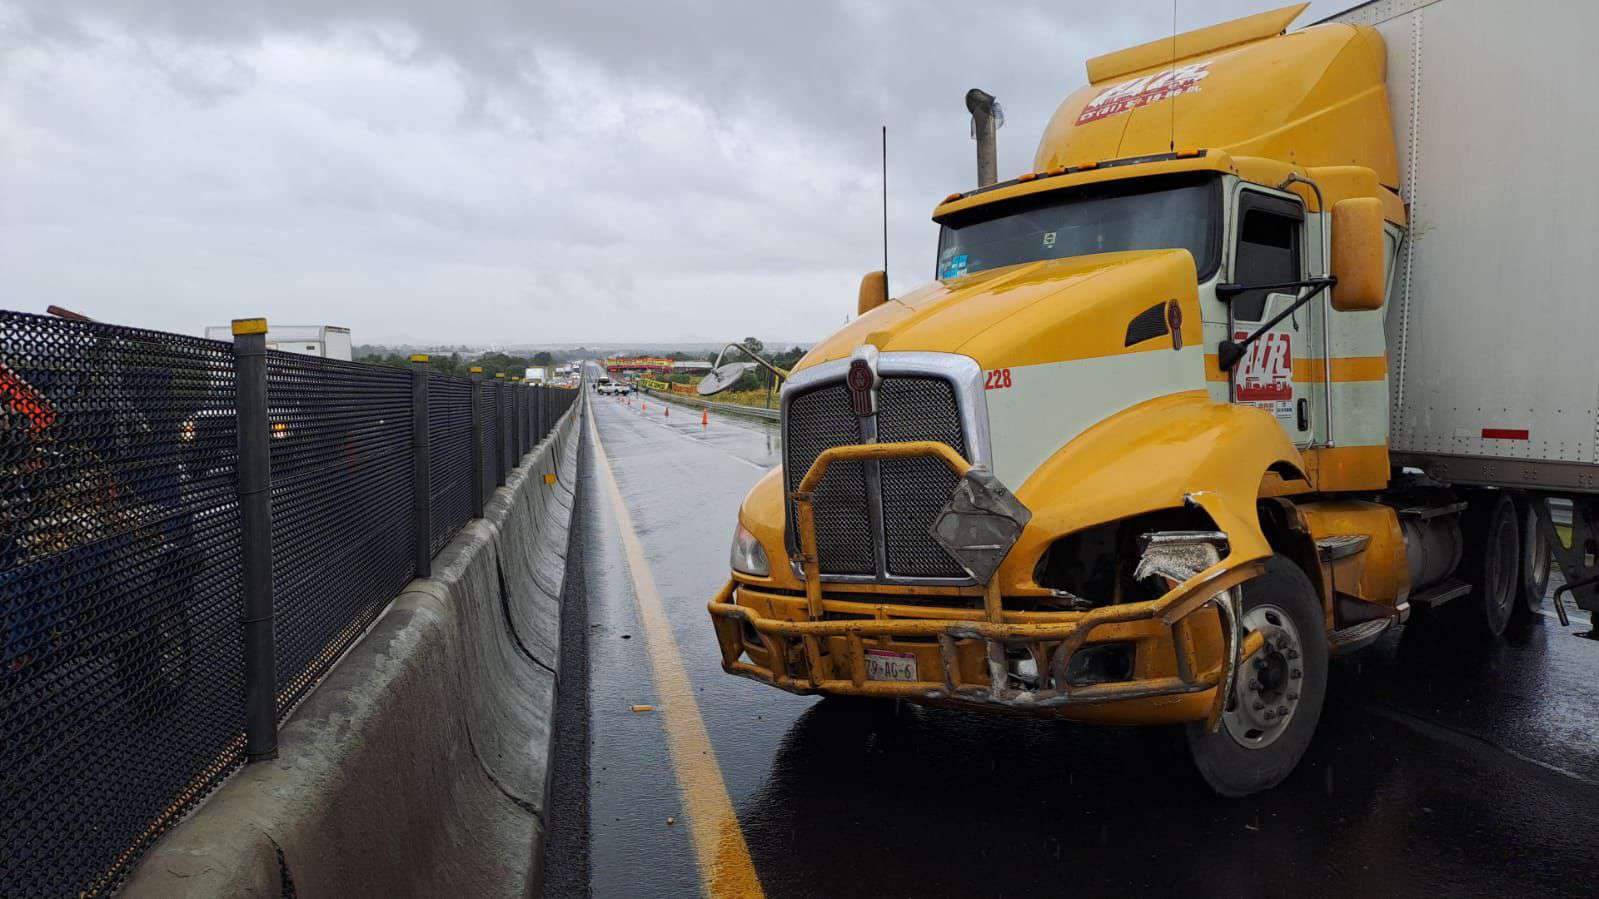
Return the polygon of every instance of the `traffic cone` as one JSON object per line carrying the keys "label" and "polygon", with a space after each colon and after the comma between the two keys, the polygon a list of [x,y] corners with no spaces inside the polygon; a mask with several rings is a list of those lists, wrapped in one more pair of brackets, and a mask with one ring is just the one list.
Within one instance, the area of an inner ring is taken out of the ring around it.
{"label": "traffic cone", "polygon": [[708,426],[708,409],[706,410],[702,410],[702,427]]}
{"label": "traffic cone", "polygon": [[664,416],[669,418],[670,414],[670,408],[668,404],[667,406],[663,406],[664,410]]}

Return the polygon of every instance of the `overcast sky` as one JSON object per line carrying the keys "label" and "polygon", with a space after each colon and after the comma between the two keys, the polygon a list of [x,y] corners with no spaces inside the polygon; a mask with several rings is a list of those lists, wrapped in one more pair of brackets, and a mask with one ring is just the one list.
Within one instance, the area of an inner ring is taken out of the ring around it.
{"label": "overcast sky", "polygon": [[[264,315],[277,324],[347,324],[358,342],[700,341],[752,335],[806,341],[824,336],[852,313],[860,274],[881,266],[879,126],[889,127],[890,286],[896,294],[931,278],[936,232],[927,215],[942,197],[976,182],[963,93],[976,85],[999,96],[1009,119],[1000,136],[1000,177],[1027,171],[1043,125],[1058,103],[1084,81],[1085,58],[1170,33],[1170,0],[995,2],[833,2],[829,0],[610,3],[539,0],[0,0],[0,307],[37,312],[53,302],[104,320],[193,333],[236,317]],[[1176,17],[1182,30],[1275,7],[1276,0],[1182,0]],[[1300,24],[1354,3],[1320,0]]]}

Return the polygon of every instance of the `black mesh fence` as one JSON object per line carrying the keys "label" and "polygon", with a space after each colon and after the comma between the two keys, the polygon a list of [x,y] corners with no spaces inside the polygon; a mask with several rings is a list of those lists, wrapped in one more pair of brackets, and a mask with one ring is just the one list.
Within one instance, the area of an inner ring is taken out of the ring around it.
{"label": "black mesh fence", "polygon": [[498,403],[502,428],[499,436],[500,470],[500,480],[502,483],[512,467],[515,455],[514,415],[513,406],[518,388],[513,385],[502,384],[498,391],[500,395]]}
{"label": "black mesh fence", "polygon": [[471,380],[434,373],[429,376],[429,432],[431,477],[431,522],[430,551],[436,555],[471,517],[473,510]]}
{"label": "black mesh fence", "polygon": [[538,439],[542,440],[547,434],[578,399],[580,394],[578,390],[548,387],[541,387],[544,416]]}
{"label": "black mesh fence", "polygon": [[266,357],[272,469],[273,569],[279,712],[282,716],[349,643],[414,575],[411,448],[411,374],[401,369],[274,352]]}
{"label": "black mesh fence", "polygon": [[[0,311],[0,864],[0,895],[98,894],[114,888],[153,842],[242,762],[245,744],[243,595],[236,368],[233,345],[178,335]],[[419,524],[413,509],[412,376],[402,369],[270,352],[266,367],[277,709],[284,716],[414,574],[418,526],[436,554],[473,514],[475,486],[491,494],[512,453],[538,443],[579,393],[430,374],[427,408],[432,518]],[[484,454],[484,482],[472,481],[474,439]],[[482,391],[481,420],[473,432],[473,389]]]}
{"label": "black mesh fence", "polygon": [[499,392],[494,381],[481,381],[476,385],[479,392],[482,421],[479,436],[482,455],[482,490],[485,497],[492,495],[498,483],[499,450],[498,405]]}
{"label": "black mesh fence", "polygon": [[242,657],[233,357],[231,345],[174,335],[0,312],[0,628],[0,891],[8,895],[54,895],[101,891],[114,883],[123,866],[239,763],[242,756]]}

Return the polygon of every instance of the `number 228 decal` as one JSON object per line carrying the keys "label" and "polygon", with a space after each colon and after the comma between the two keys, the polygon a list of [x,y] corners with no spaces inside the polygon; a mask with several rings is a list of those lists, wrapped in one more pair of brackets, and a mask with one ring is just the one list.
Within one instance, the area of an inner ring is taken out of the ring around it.
{"label": "number 228 decal", "polygon": [[988,390],[1012,388],[1012,377],[1010,368],[1001,368],[988,371],[985,386]]}

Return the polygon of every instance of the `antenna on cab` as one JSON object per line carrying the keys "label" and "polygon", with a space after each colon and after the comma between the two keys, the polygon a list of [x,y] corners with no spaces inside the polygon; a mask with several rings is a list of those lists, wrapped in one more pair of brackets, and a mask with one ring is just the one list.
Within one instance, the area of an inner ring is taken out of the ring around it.
{"label": "antenna on cab", "polygon": [[[1177,0],[1172,0],[1172,35],[1170,73],[1168,77],[1168,91],[1175,80],[1175,64],[1177,60]],[[1169,152],[1175,153],[1175,115],[1178,93],[1172,93],[1170,97],[1170,107]]]}

